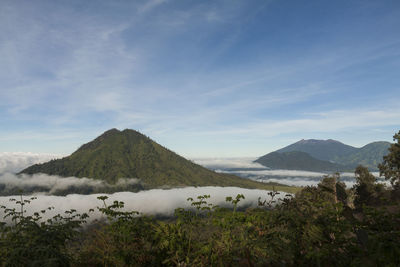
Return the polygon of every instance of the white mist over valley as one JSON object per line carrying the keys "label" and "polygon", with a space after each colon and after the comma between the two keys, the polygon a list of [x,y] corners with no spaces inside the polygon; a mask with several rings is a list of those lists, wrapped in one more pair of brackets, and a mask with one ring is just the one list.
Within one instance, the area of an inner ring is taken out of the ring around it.
{"label": "white mist over valley", "polygon": [[[303,187],[317,185],[324,177],[324,176],[333,174],[333,172],[317,172],[297,170],[280,170],[271,169],[255,162],[256,158],[244,157],[246,158],[203,158],[193,159],[194,162],[217,172],[232,174],[245,178],[263,182],[274,182],[286,185]],[[355,176],[353,172],[340,172],[340,179],[345,183],[348,188],[355,184]],[[380,177],[378,172],[371,172],[377,178],[379,182],[384,182],[384,178]]]}
{"label": "white mist over valley", "polygon": [[[155,189],[143,191],[135,193],[129,192],[120,192],[112,194],[92,194],[88,195],[76,194],[72,194],[65,196],[35,195],[36,199],[29,204],[25,206],[26,214],[31,215],[35,212],[46,209],[49,207],[54,207],[54,209],[47,211],[42,219],[47,219],[57,214],[63,214],[66,210],[74,209],[79,213],[86,213],[91,209],[96,210],[91,214],[89,222],[103,217],[96,207],[103,207],[103,202],[96,197],[103,196],[108,196],[107,204],[111,204],[115,201],[121,201],[125,203],[124,211],[137,211],[145,215],[163,216],[166,217],[172,216],[176,208],[191,208],[190,202],[187,201],[188,198],[195,198],[201,195],[211,195],[207,202],[222,207],[232,207],[226,201],[227,196],[235,197],[239,194],[243,194],[246,198],[239,202],[238,208],[257,207],[259,197],[262,201],[271,199],[267,191],[263,190],[236,188],[238,187],[192,187],[168,189]],[[10,208],[19,208],[19,205],[12,204],[8,199],[13,198],[19,200],[21,196],[4,196],[0,198],[0,205],[4,205]],[[274,199],[283,198],[289,194],[282,192]],[[22,196],[23,199],[28,199],[32,196]],[[1,209],[0,218],[4,216]]]}

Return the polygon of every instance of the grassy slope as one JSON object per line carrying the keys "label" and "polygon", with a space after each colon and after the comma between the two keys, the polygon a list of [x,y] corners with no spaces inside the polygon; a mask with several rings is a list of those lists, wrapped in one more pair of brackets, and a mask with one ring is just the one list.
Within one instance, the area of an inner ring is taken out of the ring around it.
{"label": "grassy slope", "polygon": [[45,173],[51,175],[86,177],[97,179],[104,179],[111,183],[115,182],[118,178],[139,178],[143,181],[145,189],[168,187],[199,186],[234,186],[248,188],[271,189],[274,185],[276,190],[280,190],[288,192],[294,192],[298,189],[286,186],[280,186],[277,184],[265,184],[237,177],[233,175],[219,174],[191,162],[156,143],[149,138],[133,130],[128,130],[120,131],[113,129],[106,132],[94,140],[82,146],[70,156],[65,158],[51,161],[47,163],[34,165],[21,172],[30,174],[37,173]]}

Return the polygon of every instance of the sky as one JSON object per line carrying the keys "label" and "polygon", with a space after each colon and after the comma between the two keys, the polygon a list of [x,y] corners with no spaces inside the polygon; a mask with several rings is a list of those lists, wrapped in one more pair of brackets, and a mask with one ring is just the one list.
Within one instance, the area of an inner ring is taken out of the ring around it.
{"label": "sky", "polygon": [[46,1],[0,0],[0,152],[23,152],[67,155],[110,128],[138,130],[164,146],[186,157],[253,157],[262,155],[302,139],[333,139],[358,147],[377,140],[392,141],[392,135],[400,130],[400,1],[379,0],[347,0],[343,1],[307,0],[252,0],[200,1],[196,0],[102,1]]}

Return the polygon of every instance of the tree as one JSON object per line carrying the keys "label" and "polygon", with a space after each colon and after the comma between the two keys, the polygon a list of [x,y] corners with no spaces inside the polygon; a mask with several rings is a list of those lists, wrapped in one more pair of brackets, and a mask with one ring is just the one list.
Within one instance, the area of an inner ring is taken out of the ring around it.
{"label": "tree", "polygon": [[383,162],[378,166],[380,171],[380,176],[384,175],[386,179],[386,180],[390,180],[391,183],[396,192],[400,190],[400,131],[394,135],[393,138],[394,141],[397,141],[389,147],[389,154],[383,157]]}
{"label": "tree", "polygon": [[370,173],[366,167],[359,165],[355,171],[356,182],[355,189],[355,195],[354,204],[357,208],[361,208],[363,204],[367,205],[371,205],[375,203],[378,197],[379,186],[376,183],[376,178]]}

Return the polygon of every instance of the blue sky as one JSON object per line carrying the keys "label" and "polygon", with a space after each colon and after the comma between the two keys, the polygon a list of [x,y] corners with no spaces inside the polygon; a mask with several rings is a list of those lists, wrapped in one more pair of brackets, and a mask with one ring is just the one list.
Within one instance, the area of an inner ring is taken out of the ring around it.
{"label": "blue sky", "polygon": [[354,146],[361,146],[376,140],[391,141],[394,133],[400,130],[400,1],[326,1],[322,0],[262,1],[189,1],[158,0],[140,1],[27,1],[1,0],[0,6],[0,151],[68,154],[110,128],[129,128],[138,130],[179,154],[190,157],[230,157],[259,156],[303,138],[335,139]]}

